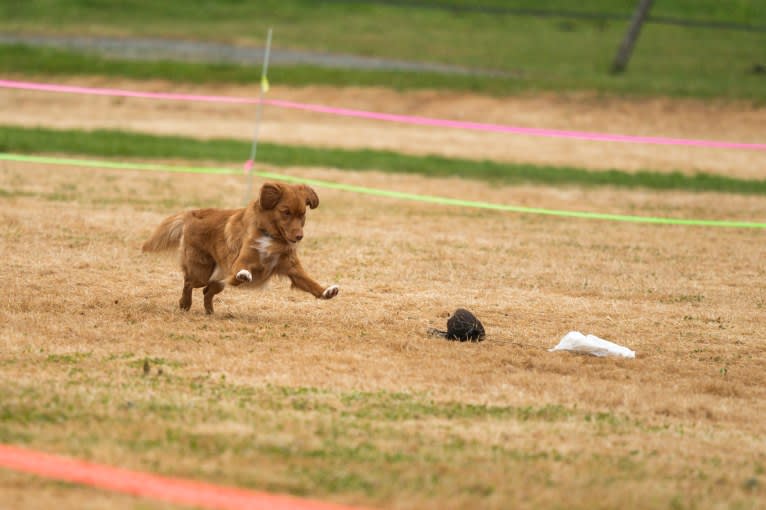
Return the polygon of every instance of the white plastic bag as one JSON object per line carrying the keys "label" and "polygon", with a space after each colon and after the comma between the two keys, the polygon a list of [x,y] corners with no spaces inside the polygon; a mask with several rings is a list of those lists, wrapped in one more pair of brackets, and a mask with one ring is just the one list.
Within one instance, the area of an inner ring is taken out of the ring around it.
{"label": "white plastic bag", "polygon": [[571,331],[564,336],[556,346],[547,350],[551,352],[564,350],[578,353],[589,354],[600,357],[609,356],[613,356],[629,358],[635,358],[635,352],[625,347],[590,334],[586,336],[577,331]]}

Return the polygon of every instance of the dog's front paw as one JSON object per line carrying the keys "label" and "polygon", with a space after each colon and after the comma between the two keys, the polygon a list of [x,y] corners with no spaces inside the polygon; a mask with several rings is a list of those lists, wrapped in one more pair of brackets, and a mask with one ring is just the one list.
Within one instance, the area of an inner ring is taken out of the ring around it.
{"label": "dog's front paw", "polygon": [[236,279],[241,282],[252,282],[252,275],[250,271],[246,269],[241,269],[236,275]]}
{"label": "dog's front paw", "polygon": [[321,296],[322,299],[331,299],[337,295],[339,291],[339,286],[337,285],[332,285],[330,286],[324,290]]}

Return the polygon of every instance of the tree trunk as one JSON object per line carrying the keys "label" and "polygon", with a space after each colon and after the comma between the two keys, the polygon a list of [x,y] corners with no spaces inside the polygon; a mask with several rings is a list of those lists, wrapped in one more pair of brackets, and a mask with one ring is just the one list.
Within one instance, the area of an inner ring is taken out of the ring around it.
{"label": "tree trunk", "polygon": [[619,48],[611,69],[613,73],[620,73],[624,71],[630,58],[635,43],[638,38],[641,28],[649,13],[653,0],[640,0],[631,20],[628,30]]}

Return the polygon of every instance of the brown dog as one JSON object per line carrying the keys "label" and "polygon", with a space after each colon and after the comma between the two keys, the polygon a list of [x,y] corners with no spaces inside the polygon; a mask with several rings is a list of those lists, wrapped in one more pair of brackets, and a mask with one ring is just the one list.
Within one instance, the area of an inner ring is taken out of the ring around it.
{"label": "brown dog", "polygon": [[313,209],[319,206],[319,200],[314,190],[308,186],[266,183],[261,188],[259,198],[245,208],[229,210],[215,209],[200,209],[178,213],[165,219],[141,248],[145,252],[157,251],[179,246],[184,283],[179,306],[184,310],[190,310],[193,289],[203,287],[205,312],[213,314],[213,297],[228,285],[237,286],[244,283],[260,286],[273,276],[280,275],[289,277],[293,287],[309,292],[317,298],[330,299],[338,294],[339,286],[322,287],[307,274],[301,265],[297,253],[297,243],[302,239],[307,206]]}

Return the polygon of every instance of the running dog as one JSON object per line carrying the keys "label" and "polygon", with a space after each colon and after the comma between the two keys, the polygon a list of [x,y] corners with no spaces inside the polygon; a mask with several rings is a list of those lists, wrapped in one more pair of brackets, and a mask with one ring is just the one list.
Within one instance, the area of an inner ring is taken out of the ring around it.
{"label": "running dog", "polygon": [[267,182],[262,187],[258,198],[242,209],[200,209],[178,213],[163,220],[149,239],[143,244],[142,251],[153,252],[179,247],[180,259],[184,280],[179,306],[183,310],[189,310],[192,302],[192,289],[203,287],[205,313],[213,314],[213,298],[228,285],[237,286],[244,284],[261,287],[274,275],[286,276],[292,281],[292,287],[305,291],[321,299],[331,299],[339,293],[338,284],[324,287],[312,279],[302,267],[297,254],[297,244],[302,240],[307,207],[313,209],[319,206],[318,196],[313,189],[305,185],[292,185]]}

